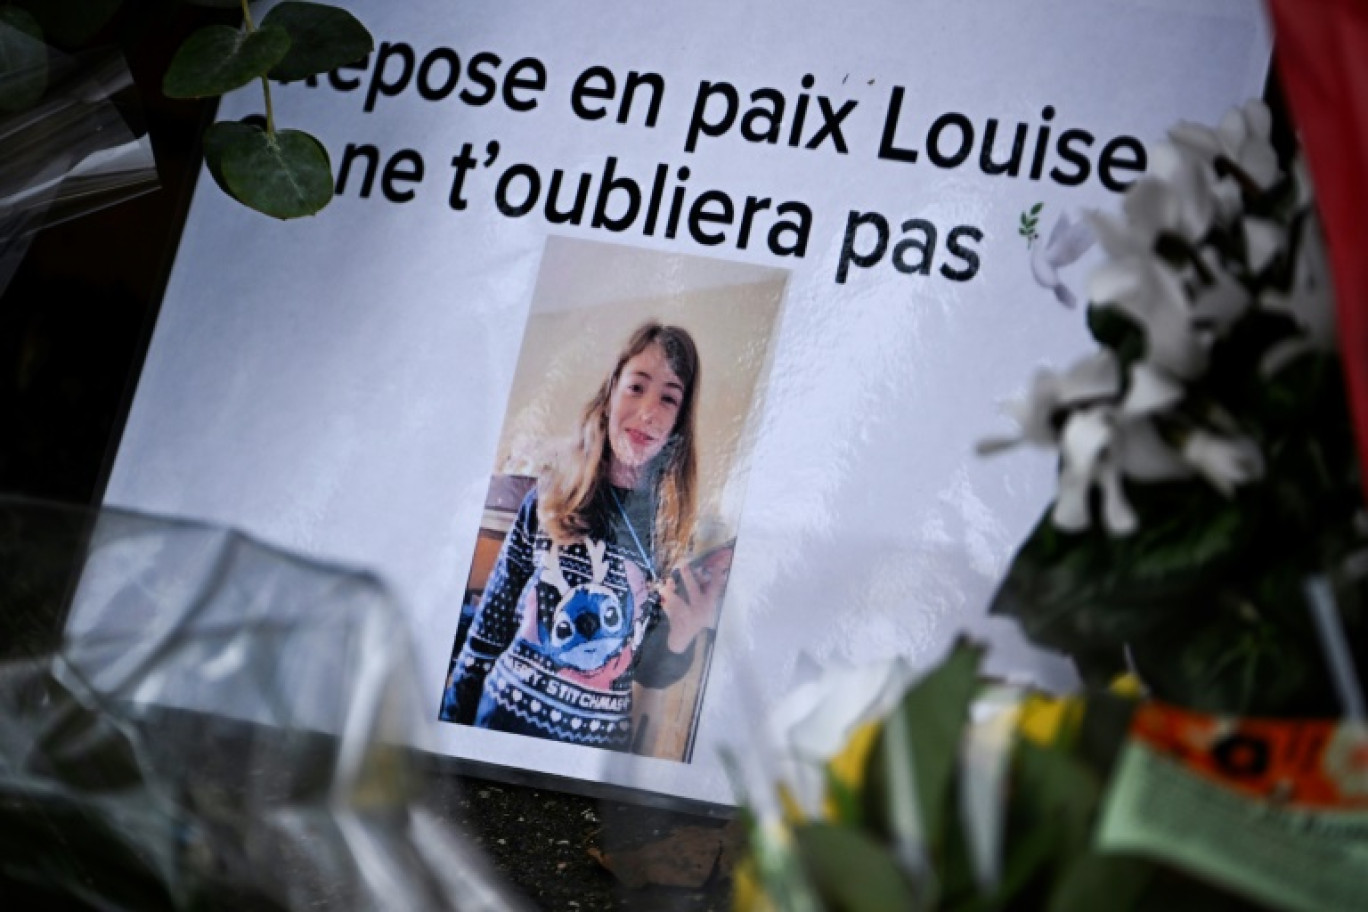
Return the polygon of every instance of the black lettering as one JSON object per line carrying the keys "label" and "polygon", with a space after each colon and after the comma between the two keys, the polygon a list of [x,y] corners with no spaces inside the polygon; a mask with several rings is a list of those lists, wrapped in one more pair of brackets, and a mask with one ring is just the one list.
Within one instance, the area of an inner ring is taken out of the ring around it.
{"label": "black lettering", "polygon": [[412,200],[416,194],[414,189],[396,190],[395,185],[399,183],[419,183],[423,179],[424,163],[420,154],[416,150],[404,149],[396,153],[387,163],[382,176],[381,185],[383,194],[389,201],[400,203]]}
{"label": "black lettering", "polygon": [[891,92],[889,105],[887,110],[878,153],[878,159],[916,163],[919,154],[915,149],[899,148],[894,144],[904,93],[903,86],[894,86]]}
{"label": "black lettering", "polygon": [[474,106],[483,106],[495,98],[497,91],[497,83],[493,70],[497,70],[503,61],[498,55],[488,52],[482,52],[474,55],[468,63],[467,74],[469,80],[479,86],[481,91],[473,92],[468,88],[462,90],[458,97],[465,103]]}
{"label": "black lettering", "polygon": [[[607,106],[591,108],[584,104],[584,99],[612,100],[615,94],[615,81],[612,73],[606,66],[593,66],[582,72],[575,82],[571,94],[571,103],[574,113],[583,120],[597,120],[606,116]],[[597,80],[600,85],[591,85],[592,80]]]}
{"label": "black lettering", "polygon": [[[334,89],[341,92],[350,92],[360,87],[361,80],[360,76],[350,79],[344,79],[341,74],[343,70],[363,72],[369,68],[370,62],[369,53],[364,59],[356,63],[344,65],[333,70],[328,73],[329,82]],[[316,84],[316,80],[308,84],[312,85]],[[308,79],[315,80],[314,76]]]}
{"label": "black lettering", "polygon": [[[771,227],[767,239],[768,248],[773,255],[804,257],[811,229],[812,215],[811,208],[802,202],[790,201],[776,207],[776,214],[782,216],[793,214],[797,220],[780,219]],[[793,240],[789,243],[784,243],[785,233],[793,233]]]}
{"label": "black lettering", "polygon": [[[750,100],[754,103],[741,120],[741,134],[747,141],[774,144],[778,142],[785,103],[782,93],[772,88],[761,88],[750,94]],[[762,120],[767,124],[764,130],[757,129],[756,123]],[[769,103],[769,108],[760,105],[761,101]]]}
{"label": "black lettering", "polygon": [[[418,91],[421,97],[429,101],[438,101],[447,97],[454,89],[459,80],[460,72],[460,58],[451,48],[439,47],[430,52],[423,60],[418,71]],[[430,84],[431,72],[435,63],[445,63],[446,72],[444,81],[435,88]]]}
{"label": "black lettering", "polygon": [[[382,94],[389,97],[394,97],[402,92],[411,78],[416,61],[413,50],[407,43],[390,44],[381,42],[377,52],[375,65],[368,87],[363,110],[368,113],[373,111],[378,96]],[[396,80],[387,78],[386,74],[391,58],[398,58],[401,70]]]}
{"label": "black lettering", "polygon": [[[1147,166],[1146,150],[1139,140],[1130,136],[1118,136],[1104,146],[1098,161],[1098,175],[1100,182],[1108,189],[1121,194],[1134,183],[1134,179],[1128,181],[1117,179],[1114,175],[1115,170],[1143,173]],[[1122,152],[1128,152],[1129,156],[1121,157]]]}
{"label": "black lettering", "polygon": [[737,244],[738,249],[746,249],[748,243],[754,215],[759,212],[769,208],[772,202],[770,198],[757,199],[756,197],[751,196],[746,199],[743,209],[743,213],[739,229]]}
{"label": "black lettering", "polygon": [[[729,197],[721,191],[711,190],[702,193],[696,198],[690,210],[688,226],[690,234],[696,242],[708,246],[716,246],[726,241],[725,232],[720,231],[711,233],[704,230],[703,225],[707,223],[730,225],[734,217],[734,207]],[[708,211],[706,207],[715,202],[718,206],[717,211]]]}
{"label": "black lettering", "polygon": [[1050,178],[1065,186],[1078,186],[1085,182],[1090,175],[1091,165],[1087,156],[1075,150],[1075,141],[1080,141],[1084,147],[1091,146],[1094,140],[1093,135],[1087,131],[1079,129],[1071,129],[1060,134],[1057,146],[1058,157],[1077,168],[1071,172],[1063,171],[1057,166],[1050,171]]}
{"label": "black lettering", "polygon": [[[846,227],[835,280],[837,284],[845,284],[849,268],[852,264],[861,268],[867,268],[877,263],[886,251],[889,238],[889,226],[887,220],[877,212],[861,213],[851,209],[848,215]],[[860,229],[867,225],[873,227],[876,233],[873,248],[866,253],[857,253],[856,246]]]}
{"label": "black lettering", "polygon": [[[902,223],[901,230],[905,235],[915,231],[921,233],[920,237],[906,237],[898,242],[892,251],[891,262],[897,271],[907,274],[919,273],[923,275],[930,274],[937,238],[937,230],[934,224],[924,219],[911,219]],[[921,255],[916,263],[909,263],[906,258],[907,253],[912,250],[918,251]]]}
{"label": "black lettering", "polygon": [[653,128],[656,124],[664,89],[664,79],[658,74],[629,71],[625,85],[622,104],[619,109],[617,121],[620,125],[628,122],[631,108],[638,88],[644,85],[651,89],[651,99],[643,126]]}
{"label": "black lettering", "polygon": [[555,169],[552,174],[545,205],[545,218],[552,224],[568,224],[579,225],[582,219],[592,178],[588,173],[581,173],[575,195],[574,203],[570,209],[562,211],[557,208],[563,174],[562,169]]}
{"label": "black lettering", "polygon": [[[693,152],[700,134],[712,137],[721,136],[731,128],[736,116],[736,110],[739,100],[736,90],[732,85],[724,82],[714,84],[708,80],[700,83],[687,132],[685,152]],[[723,99],[725,106],[722,119],[715,123],[707,119],[707,110],[713,96],[719,96]]]}
{"label": "black lettering", "polygon": [[986,124],[980,158],[980,167],[984,174],[991,175],[1007,174],[1012,177],[1018,176],[1026,143],[1028,128],[1026,124],[1019,122],[1015,131],[1010,156],[1006,162],[995,162],[993,156],[999,124],[998,119],[990,118]]}
{"label": "black lettering", "polygon": [[[953,168],[963,163],[971,152],[974,139],[974,130],[969,118],[959,112],[948,112],[935,120],[928,133],[927,142],[928,159],[940,168]],[[942,133],[948,125],[956,127],[960,133],[960,147],[951,155],[947,155],[941,150],[940,141]]]}
{"label": "black lettering", "polygon": [[947,263],[940,266],[940,272],[944,277],[953,281],[968,281],[976,275],[980,267],[980,259],[976,250],[960,244],[961,238],[967,237],[978,243],[983,237],[983,232],[974,226],[959,226],[951,230],[947,238],[947,248],[951,254],[961,259],[965,265],[963,269],[953,269]]}
{"label": "black lettering", "polygon": [[369,198],[379,162],[379,151],[377,147],[369,144],[359,145],[349,143],[344,150],[338,170],[336,193],[340,196],[345,192],[353,161],[357,158],[363,158],[365,162],[365,170],[359,195],[362,198]]}
{"label": "black lettering", "polygon": [[[1042,125],[1038,131],[1032,159],[1032,164],[1029,174],[1030,180],[1039,180],[1042,174],[1046,154],[1048,150],[1049,139],[1051,134],[1051,128],[1047,125]],[[1046,106],[1042,111],[1042,119],[1048,124],[1055,117],[1055,109],[1051,106]]]}
{"label": "black lettering", "polygon": [[[615,173],[618,158],[610,156],[607,160],[591,224],[595,228],[605,228],[614,232],[620,232],[629,228],[635,219],[640,207],[641,197],[640,190],[635,182],[628,177],[616,178]],[[627,195],[626,209],[621,216],[615,218],[608,215],[609,201],[613,194],[621,191]]]}
{"label": "black lettering", "polygon": [[824,121],[823,125],[806,145],[806,149],[815,149],[819,147],[826,137],[830,136],[836,151],[842,154],[849,153],[841,129],[841,123],[858,104],[855,100],[847,101],[837,112],[833,110],[826,96],[819,96],[818,100],[820,112]]}
{"label": "black lettering", "polygon": [[[504,216],[517,218],[525,215],[537,205],[540,189],[540,177],[531,164],[519,164],[511,167],[502,174],[496,187],[495,198],[497,208]],[[527,183],[527,193],[522,202],[515,204],[509,201],[508,187],[517,177],[522,177]]]}
{"label": "black lettering", "polygon": [[[502,94],[505,105],[512,110],[523,112],[533,110],[537,104],[537,98],[520,98],[514,93],[520,90],[526,90],[530,92],[540,92],[545,90],[547,77],[545,67],[538,59],[529,57],[519,60],[513,64],[504,80]],[[523,71],[530,71],[529,75],[524,76]]]}

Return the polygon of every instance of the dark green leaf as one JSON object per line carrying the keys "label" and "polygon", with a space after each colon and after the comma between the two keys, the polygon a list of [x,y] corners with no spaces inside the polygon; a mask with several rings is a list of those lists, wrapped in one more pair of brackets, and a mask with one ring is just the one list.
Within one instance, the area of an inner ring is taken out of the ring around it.
{"label": "dark green leaf", "polygon": [[1134,857],[1087,852],[1074,859],[1056,886],[1048,907],[1049,912],[1094,912],[1101,909],[1134,909],[1155,877],[1156,869],[1153,863]]}
{"label": "dark green leaf", "polygon": [[1041,211],[1043,207],[1043,202],[1039,202],[1031,207],[1029,211],[1031,215],[1038,215]]}
{"label": "dark green leaf", "polygon": [[43,32],[37,21],[28,13],[16,6],[2,6],[0,10],[0,110],[13,112],[27,109],[39,100],[46,88],[48,72],[48,51],[43,39]]}
{"label": "dark green leaf", "polygon": [[799,855],[814,885],[832,912],[885,912],[889,910],[913,910],[919,907],[912,888],[903,877],[886,848],[862,831],[818,823],[799,827],[794,833]]}
{"label": "dark green leaf", "polygon": [[224,136],[219,160],[224,181],[232,195],[247,206],[277,218],[286,219],[315,214],[331,200],[333,189],[330,160],[324,147],[312,136],[301,131],[281,130],[273,136],[252,128],[250,133],[235,130]]}
{"label": "dark green leaf", "polygon": [[361,59],[372,51],[374,44],[372,37],[365,27],[347,11],[327,5],[304,2],[285,2],[273,8],[262,21],[263,28],[270,26],[281,28],[289,34],[291,41],[289,52],[270,72],[271,78],[285,81],[302,79],[308,76],[326,72]]}
{"label": "dark green leaf", "polygon": [[[203,7],[225,9],[240,9],[241,5],[241,0],[183,0],[191,5]],[[249,0],[254,4],[258,0]]]}
{"label": "dark green leaf", "polygon": [[163,82],[163,92],[170,98],[195,98],[219,95],[247,84],[254,79],[264,76],[288,53],[290,37],[283,29],[264,27],[252,32],[240,31],[227,26],[208,26],[192,34],[175,54]]}
{"label": "dark green leaf", "polygon": [[963,727],[967,719],[969,706],[978,688],[977,670],[982,650],[960,642],[945,661],[910,689],[883,726],[871,751],[866,772],[865,818],[891,839],[914,830],[921,833],[933,853],[939,851]]}
{"label": "dark green leaf", "polygon": [[230,196],[234,195],[223,176],[222,167],[222,159],[225,151],[232,143],[234,139],[262,132],[260,128],[242,122],[222,121],[212,124],[205,132],[203,143],[203,152],[206,165],[217,185]]}

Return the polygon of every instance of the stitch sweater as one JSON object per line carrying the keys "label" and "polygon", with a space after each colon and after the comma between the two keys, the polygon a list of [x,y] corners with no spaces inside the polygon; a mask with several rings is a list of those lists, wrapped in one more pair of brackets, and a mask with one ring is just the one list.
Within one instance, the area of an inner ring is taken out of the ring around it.
{"label": "stitch sweater", "polygon": [[535,488],[524,500],[503,545],[464,644],[457,644],[441,714],[443,720],[616,750],[630,750],[632,739],[632,681],[651,687],[665,687],[679,679],[692,663],[694,646],[679,654],[667,649],[668,621],[648,583],[637,542],[622,533],[622,523],[602,522],[597,533],[567,546],[558,546],[539,528]]}

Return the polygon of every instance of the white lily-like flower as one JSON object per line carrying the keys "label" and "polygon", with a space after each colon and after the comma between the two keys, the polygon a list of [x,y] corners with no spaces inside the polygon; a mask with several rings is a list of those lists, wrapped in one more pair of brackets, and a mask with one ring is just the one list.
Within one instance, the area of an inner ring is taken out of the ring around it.
{"label": "white lily-like flower", "polygon": [[1065,424],[1061,440],[1061,463],[1058,493],[1052,515],[1053,523],[1064,531],[1081,532],[1090,526],[1090,493],[1094,485],[1101,489],[1104,523],[1108,531],[1118,535],[1130,534],[1137,527],[1137,518],[1123,491],[1119,464],[1111,456],[1107,449],[1113,438],[1114,418],[1110,407],[1098,406],[1074,412]]}
{"label": "white lily-like flower", "polygon": [[1205,371],[1208,360],[1209,339],[1194,324],[1187,294],[1178,275],[1164,264],[1152,257],[1132,256],[1109,261],[1099,266],[1090,276],[1089,291],[1092,301],[1116,306],[1139,324],[1146,335],[1146,360],[1181,379],[1193,379]]}
{"label": "white lily-like flower", "polygon": [[1059,418],[1061,412],[1085,402],[1119,396],[1121,388],[1121,376],[1119,363],[1110,351],[1102,350],[1076,363],[1062,374],[1047,370],[1038,370],[1026,398],[1005,402],[1002,409],[1017,422],[1021,433],[1005,438],[991,438],[980,443],[977,450],[982,454],[992,453],[1026,443],[1052,447],[1060,437]]}
{"label": "white lily-like flower", "polygon": [[1059,276],[1059,270],[1076,262],[1096,244],[1096,237],[1089,223],[1066,210],[1058,217],[1045,244],[1037,244],[1032,248],[1031,267],[1034,278],[1040,286],[1053,292],[1058,301],[1066,307],[1075,307],[1078,298]]}
{"label": "white lily-like flower", "polygon": [[1202,250],[1201,257],[1205,278],[1193,291],[1190,312],[1194,327],[1211,329],[1218,335],[1224,335],[1246,312],[1252,303],[1250,292],[1222,266],[1214,251]]}
{"label": "white lily-like flower", "polygon": [[1267,289],[1258,300],[1264,308],[1292,316],[1305,335],[1277,344],[1267,352],[1261,364],[1264,374],[1272,374],[1303,352],[1311,350],[1329,351],[1336,347],[1336,329],[1333,291],[1318,220],[1313,210],[1306,218],[1296,256],[1293,281],[1287,293]]}
{"label": "white lily-like flower", "polygon": [[1189,477],[1193,469],[1163,440],[1152,418],[1180,403],[1186,391],[1179,381],[1153,366],[1142,362],[1132,365],[1128,390],[1118,404],[1099,404],[1073,413],[1066,424],[1060,442],[1061,462],[1059,493],[1052,516],[1057,527],[1070,531],[1081,531],[1090,525],[1090,492],[1095,485],[1101,491],[1104,527],[1112,534],[1123,535],[1133,532],[1139,522],[1124,493],[1123,478],[1152,482]]}
{"label": "white lily-like flower", "polygon": [[1229,110],[1217,128],[1183,121],[1170,130],[1169,135],[1174,144],[1209,164],[1214,164],[1216,159],[1223,158],[1242,172],[1261,190],[1269,189],[1280,177],[1276,153],[1270,141],[1272,118],[1267,105],[1254,98],[1241,107]]}
{"label": "white lily-like flower", "polygon": [[1264,462],[1262,453],[1256,442],[1244,437],[1220,435],[1198,428],[1190,433],[1180,451],[1183,459],[1200,473],[1214,487],[1227,497],[1233,495],[1235,487],[1263,478]]}

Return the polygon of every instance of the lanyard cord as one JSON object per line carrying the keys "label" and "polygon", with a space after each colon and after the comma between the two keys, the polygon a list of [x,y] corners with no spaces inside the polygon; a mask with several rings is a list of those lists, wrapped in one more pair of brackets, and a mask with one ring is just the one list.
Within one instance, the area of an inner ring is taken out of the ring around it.
{"label": "lanyard cord", "polygon": [[610,484],[609,491],[625,523],[638,552],[641,556],[653,582],[657,577],[656,570],[649,554],[643,546],[632,522],[614,488]]}

